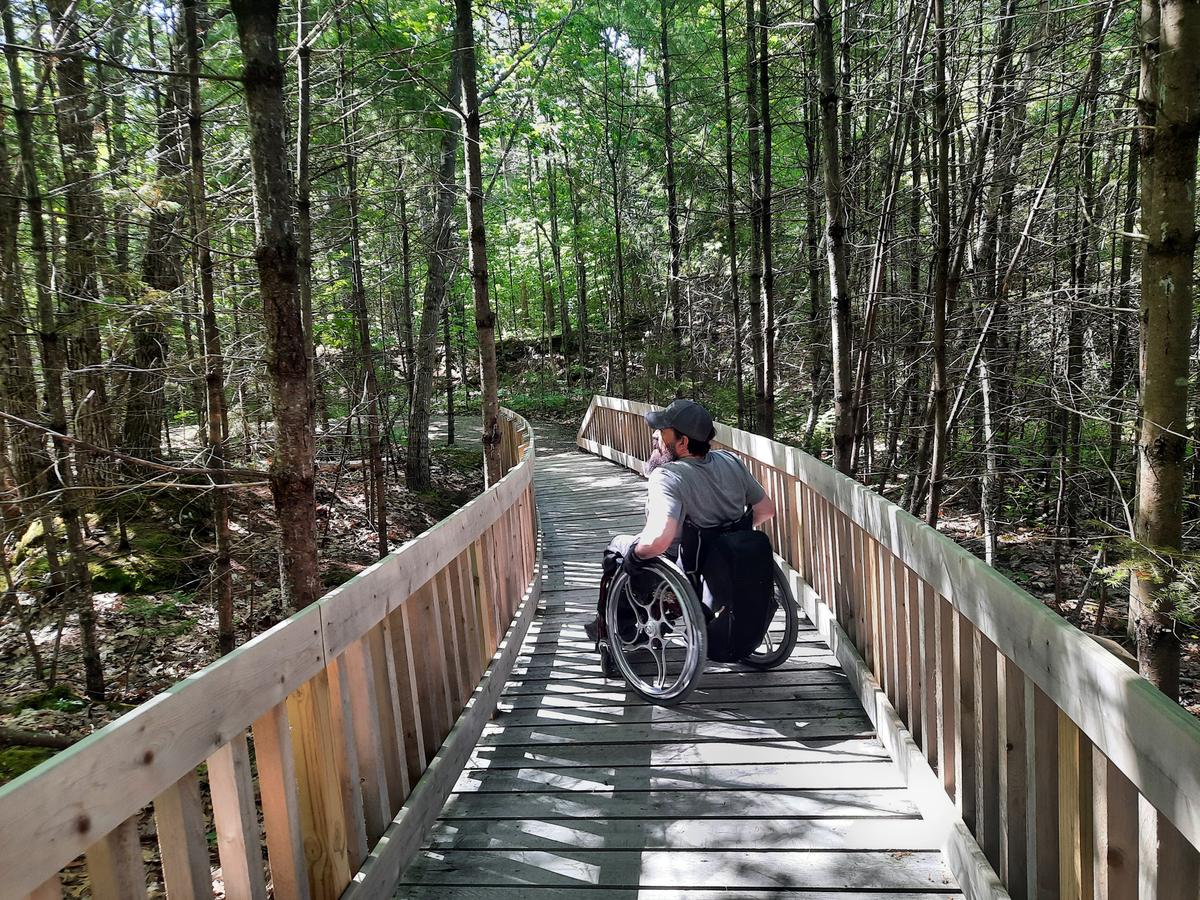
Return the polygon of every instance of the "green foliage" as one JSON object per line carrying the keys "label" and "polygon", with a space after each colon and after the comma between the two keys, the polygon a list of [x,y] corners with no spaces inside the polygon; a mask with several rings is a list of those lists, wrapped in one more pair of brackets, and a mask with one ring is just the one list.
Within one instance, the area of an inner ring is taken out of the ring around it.
{"label": "green foliage", "polygon": [[193,629],[195,622],[187,613],[185,607],[186,595],[175,593],[161,596],[144,596],[136,595],[126,598],[123,604],[123,610],[126,615],[134,620],[134,628],[143,633],[164,636],[182,636]]}
{"label": "green foliage", "polygon": [[1200,611],[1200,551],[1182,551],[1174,549],[1149,547],[1124,537],[1118,541],[1114,552],[1122,557],[1120,562],[1099,569],[1111,586],[1127,586],[1132,576],[1148,580],[1158,588],[1154,593],[1157,601],[1155,611],[1185,625],[1195,625]]}
{"label": "green foliage", "polygon": [[27,709],[42,710],[53,710],[61,712],[75,712],[86,706],[86,701],[79,697],[66,685],[60,684],[48,689],[24,695],[17,700],[12,710],[14,712]]}

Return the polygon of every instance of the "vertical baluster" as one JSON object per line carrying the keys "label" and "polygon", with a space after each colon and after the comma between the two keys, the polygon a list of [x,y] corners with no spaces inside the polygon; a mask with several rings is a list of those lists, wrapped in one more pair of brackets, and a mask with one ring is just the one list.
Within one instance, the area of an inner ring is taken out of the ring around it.
{"label": "vertical baluster", "polygon": [[356,760],[367,847],[373,847],[390,822],[392,805],[384,759],[384,745],[380,720],[383,705],[376,689],[374,676],[375,664],[367,635],[347,646],[334,670],[345,683],[343,692],[349,701],[347,712],[351,721],[352,744]]}
{"label": "vertical baluster", "polygon": [[937,627],[937,597],[924,579],[917,579],[919,605],[919,631],[920,649],[923,678],[923,703],[921,713],[925,756],[931,767],[937,768],[940,736],[938,712],[939,669],[937,665],[939,638]]}
{"label": "vertical baluster", "polygon": [[212,889],[208,847],[206,837],[207,825],[200,795],[199,780],[194,770],[190,770],[154,800],[155,825],[162,864],[164,885],[172,900],[198,900],[211,897]]}
{"label": "vertical baluster", "polygon": [[972,628],[975,666],[975,746],[978,764],[976,836],[982,849],[994,868],[998,870],[1000,857],[999,824],[999,766],[998,689],[997,656],[995,645],[976,628]]}
{"label": "vertical baluster", "polygon": [[409,790],[403,757],[401,726],[401,714],[397,694],[397,687],[390,619],[386,615],[369,634],[374,685],[379,704],[380,730],[390,802],[389,819],[397,812]]}
{"label": "vertical baluster", "polygon": [[458,617],[455,609],[456,603],[450,571],[454,564],[453,559],[448,565],[435,574],[432,583],[435,606],[438,610],[446,643],[448,675],[451,689],[451,705],[456,714],[463,709],[472,686],[468,682],[462,643],[460,642]]}
{"label": "vertical baluster", "polygon": [[250,762],[245,735],[242,731],[208,758],[208,774],[218,848],[227,896],[260,900],[266,900],[266,884],[263,870]]}
{"label": "vertical baluster", "polygon": [[998,685],[1000,721],[1000,741],[1004,751],[1000,756],[999,774],[1001,802],[1000,811],[1000,875],[1014,900],[1024,900],[1028,895],[1028,873],[1027,816],[1028,788],[1026,680],[1019,666],[1004,657]]}
{"label": "vertical baluster", "polygon": [[1030,900],[1059,900],[1059,827],[1058,778],[1059,774],[1058,751],[1058,708],[1026,675],[1027,759],[1030,769],[1027,785],[1029,792],[1027,806],[1029,845],[1027,851]]}
{"label": "vertical baluster", "polygon": [[359,761],[355,745],[355,717],[351,708],[349,685],[344,673],[344,654],[327,667],[331,732],[330,736],[339,783],[343,821],[345,825],[347,859],[351,870],[356,870],[369,851],[363,793],[359,770]]}
{"label": "vertical baluster", "polygon": [[957,694],[955,761],[956,759],[956,805],[967,827],[976,832],[976,805],[977,763],[975,739],[976,730],[975,689],[976,664],[974,654],[973,625],[955,609],[953,616],[955,653],[954,660],[954,675]]}
{"label": "vertical baluster", "polygon": [[906,612],[908,688],[909,728],[918,747],[924,747],[925,735],[923,718],[924,696],[923,658],[921,651],[921,633],[920,604],[917,575],[904,563],[897,559],[899,577],[902,581],[902,588]]}
{"label": "vertical baluster", "polygon": [[886,677],[885,693],[892,702],[894,707],[898,709],[898,623],[896,601],[890,569],[890,553],[877,541],[872,540],[876,583],[876,607],[879,618],[879,631],[882,655],[880,668],[884,670]]}
{"label": "vertical baluster", "polygon": [[906,585],[905,570],[901,561],[885,548],[884,553],[887,564],[887,569],[885,583],[890,596],[893,640],[893,668],[895,679],[895,692],[894,701],[899,716],[906,724],[909,720],[909,663],[910,659],[908,614],[905,593]]}
{"label": "vertical baluster", "polygon": [[1093,777],[1095,806],[1096,862],[1096,897],[1106,900],[1138,900],[1138,793],[1129,779],[1099,751],[1093,748]]}
{"label": "vertical baluster", "polygon": [[939,594],[932,594],[932,602],[934,607],[936,640],[937,714],[938,749],[938,770],[948,796],[955,798],[957,769],[956,762],[956,708],[957,682],[955,670],[955,658],[954,611],[950,604]]}
{"label": "vertical baluster", "polygon": [[397,697],[401,713],[404,757],[409,785],[415,785],[427,764],[420,692],[417,674],[417,659],[419,651],[414,649],[404,612],[405,600],[399,608],[389,615],[397,689]]}
{"label": "vertical baluster", "polygon": [[266,840],[275,900],[309,900],[310,895],[301,822],[301,805],[293,754],[292,739],[286,704],[278,704],[254,722],[252,727]]}
{"label": "vertical baluster", "polygon": [[89,879],[94,900],[129,900],[136,897],[146,897],[146,881],[138,829],[139,813],[123,822],[87,850],[86,854]]}

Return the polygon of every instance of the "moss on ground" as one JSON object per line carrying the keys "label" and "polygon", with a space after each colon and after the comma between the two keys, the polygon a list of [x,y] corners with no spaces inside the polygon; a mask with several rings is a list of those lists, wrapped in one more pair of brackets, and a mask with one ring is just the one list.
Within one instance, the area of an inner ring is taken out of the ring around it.
{"label": "moss on ground", "polygon": [[57,752],[49,748],[16,746],[1,746],[0,751],[0,783],[5,783],[14,779],[52,757]]}

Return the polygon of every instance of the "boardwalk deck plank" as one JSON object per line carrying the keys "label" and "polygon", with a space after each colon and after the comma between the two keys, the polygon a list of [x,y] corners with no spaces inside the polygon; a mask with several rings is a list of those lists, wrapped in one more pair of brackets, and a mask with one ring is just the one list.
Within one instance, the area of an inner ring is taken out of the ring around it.
{"label": "boardwalk deck plank", "polygon": [[545,565],[541,603],[492,722],[488,724],[421,852],[400,878],[395,896],[423,900],[709,900],[719,897],[770,900],[864,900],[885,895],[910,900],[943,900],[962,896],[937,847],[934,826],[924,822],[828,647],[805,621],[792,659],[771,673],[712,663],[688,701],[674,708],[649,707],[621,681],[605,678],[582,625],[593,616],[601,570],[600,551],[613,533],[636,531],[642,520],[645,483],[623,468],[573,450],[568,437],[539,431],[539,465],[536,478]]}

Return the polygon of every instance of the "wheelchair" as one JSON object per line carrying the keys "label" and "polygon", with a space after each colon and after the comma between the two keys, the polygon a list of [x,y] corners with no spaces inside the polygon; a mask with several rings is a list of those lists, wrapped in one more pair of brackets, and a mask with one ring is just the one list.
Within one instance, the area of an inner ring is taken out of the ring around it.
{"label": "wheelchair", "polygon": [[[707,660],[707,615],[700,598],[704,586],[698,574],[687,574],[675,563],[661,557],[648,561],[638,575],[636,589],[627,573],[619,570],[609,585],[605,610],[607,646],[601,649],[602,663],[607,672],[610,662],[635,692],[649,702],[667,706],[681,703],[698,684]],[[754,669],[770,669],[778,666],[791,657],[798,637],[799,609],[778,562],[773,561],[774,613],[760,644],[739,662]]]}

